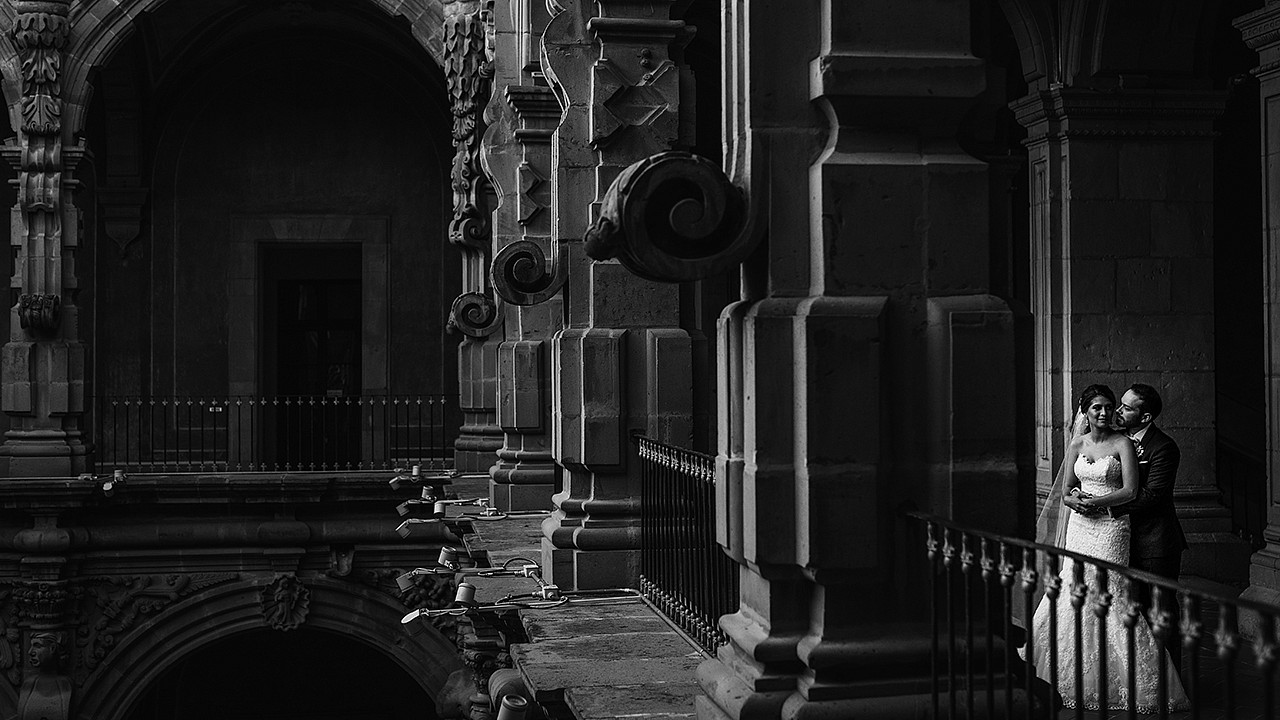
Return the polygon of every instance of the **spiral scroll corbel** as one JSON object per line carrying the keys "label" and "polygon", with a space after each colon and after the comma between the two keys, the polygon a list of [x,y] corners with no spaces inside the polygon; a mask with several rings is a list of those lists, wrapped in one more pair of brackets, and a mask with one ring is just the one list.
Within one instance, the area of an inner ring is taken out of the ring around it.
{"label": "spiral scroll corbel", "polygon": [[459,331],[472,338],[484,338],[493,334],[503,324],[502,300],[496,302],[483,292],[468,292],[460,295],[453,301],[447,323],[447,329]]}
{"label": "spiral scroll corbel", "polygon": [[672,151],[654,155],[632,164],[615,179],[604,198],[598,218],[585,234],[586,254],[596,260],[618,259],[628,270],[646,279],[663,282],[685,282],[719,275],[744,261],[760,239],[748,194],[733,184],[717,164],[688,152]]}
{"label": "spiral scroll corbel", "polygon": [[558,244],[549,264],[546,253],[538,243],[530,240],[519,240],[506,246],[495,256],[491,269],[491,277],[495,292],[502,300],[516,305],[527,306],[539,304],[549,299],[559,292],[566,282],[568,274],[568,264],[563,244]]}

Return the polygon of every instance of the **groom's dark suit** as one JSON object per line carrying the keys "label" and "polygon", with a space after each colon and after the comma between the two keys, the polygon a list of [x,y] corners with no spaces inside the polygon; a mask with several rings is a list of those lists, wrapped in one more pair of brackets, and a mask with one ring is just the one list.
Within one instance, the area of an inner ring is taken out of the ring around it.
{"label": "groom's dark suit", "polygon": [[1118,517],[1127,514],[1131,517],[1131,535],[1130,566],[1174,579],[1178,576],[1181,555],[1187,544],[1173,503],[1173,490],[1180,459],[1180,452],[1176,443],[1156,426],[1150,425],[1141,440],[1135,443],[1139,464],[1139,490],[1134,500],[1113,509],[1112,514]]}
{"label": "groom's dark suit", "polygon": [[[1176,580],[1179,574],[1181,555],[1187,544],[1173,503],[1173,489],[1180,460],[1180,452],[1176,443],[1160,429],[1151,424],[1135,446],[1139,463],[1139,487],[1137,496],[1131,502],[1112,508],[1112,515],[1118,517],[1126,514],[1131,517],[1130,567]],[[1177,632],[1170,632],[1164,643],[1176,668],[1181,668],[1181,648]],[[1179,617],[1176,603],[1171,595],[1165,593],[1163,607],[1172,617],[1175,627]],[[1150,605],[1150,596],[1144,592],[1138,600],[1144,605]]]}

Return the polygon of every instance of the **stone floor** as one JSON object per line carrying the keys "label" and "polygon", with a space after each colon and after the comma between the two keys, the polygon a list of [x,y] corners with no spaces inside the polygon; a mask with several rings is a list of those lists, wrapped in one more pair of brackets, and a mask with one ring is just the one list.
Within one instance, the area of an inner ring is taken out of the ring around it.
{"label": "stone floor", "polygon": [[[553,718],[576,718],[583,720],[624,717],[636,720],[694,718],[693,699],[698,692],[694,671],[705,656],[698,647],[646,602],[637,598],[617,605],[566,605],[555,609],[522,611],[522,621],[530,642],[511,647],[512,659],[533,696]],[[498,566],[513,558],[539,559],[544,515],[512,516],[496,521],[473,521],[474,533],[464,538],[473,555],[482,550],[488,555],[489,565]],[[495,602],[509,593],[527,593],[536,586],[526,578],[474,578],[478,603]],[[481,497],[487,494],[487,477],[461,477],[450,487],[460,497]]]}

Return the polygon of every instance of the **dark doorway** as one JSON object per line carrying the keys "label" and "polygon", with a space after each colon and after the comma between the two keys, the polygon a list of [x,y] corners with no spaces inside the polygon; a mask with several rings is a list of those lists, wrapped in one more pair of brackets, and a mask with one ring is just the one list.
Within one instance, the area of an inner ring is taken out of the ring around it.
{"label": "dark doorway", "polygon": [[362,330],[360,245],[352,243],[269,246],[262,251],[263,300],[261,385],[264,390],[264,428],[270,436],[266,443],[271,462],[283,469],[336,469],[355,465],[359,460]]}
{"label": "dark doorway", "polygon": [[381,653],[354,640],[336,634],[304,628],[286,633],[266,629],[249,631],[210,645],[175,664],[152,683],[126,717],[130,720],[205,720],[382,720],[386,718],[437,718],[433,700],[398,666]]}

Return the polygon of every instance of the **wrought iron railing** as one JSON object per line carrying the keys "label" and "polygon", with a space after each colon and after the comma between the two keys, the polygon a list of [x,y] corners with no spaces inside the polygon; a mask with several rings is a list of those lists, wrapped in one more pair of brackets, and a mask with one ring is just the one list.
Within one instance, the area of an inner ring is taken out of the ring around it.
{"label": "wrought iron railing", "polygon": [[709,455],[664,444],[645,437],[637,437],[642,472],[641,591],[662,612],[710,652],[728,640],[718,626],[720,616],[738,611],[739,594],[738,577],[740,567],[722,551],[715,539],[714,497],[715,493],[715,459]]}
{"label": "wrought iron railing", "polygon": [[442,395],[379,395],[375,396],[173,397],[102,396],[92,399],[93,460],[98,471],[120,468],[135,472],[223,472],[375,470],[415,464],[437,468],[451,467],[459,420],[454,398]]}
{"label": "wrought iron railing", "polygon": [[1219,436],[1217,444],[1216,461],[1217,484],[1222,494],[1223,503],[1231,510],[1233,531],[1258,550],[1266,544],[1262,534],[1266,524],[1266,467],[1261,453],[1251,451]]}
{"label": "wrought iron railing", "polygon": [[[918,552],[928,557],[931,633],[932,717],[972,717],[1083,718],[1090,701],[1085,688],[1097,693],[1096,706],[1107,705],[1133,719],[1141,713],[1192,718],[1275,717],[1276,663],[1280,648],[1276,633],[1280,608],[1191,588],[1168,579],[1061,549],[963,527],[936,516],[909,514],[926,529]],[[1143,666],[1156,677],[1151,699],[1169,699],[1175,683],[1183,685],[1189,705],[1184,714],[1162,701],[1144,709],[1123,698],[1140,697],[1136,675]],[[1182,650],[1180,671],[1169,662],[1138,663],[1139,650],[1163,659],[1165,645]],[[1027,632],[1024,628],[1047,625],[1047,633]],[[1115,634],[1107,632],[1108,623],[1118,623]],[[1108,651],[1108,637],[1121,646]],[[1046,606],[1039,618],[1035,614],[1042,601]]]}

